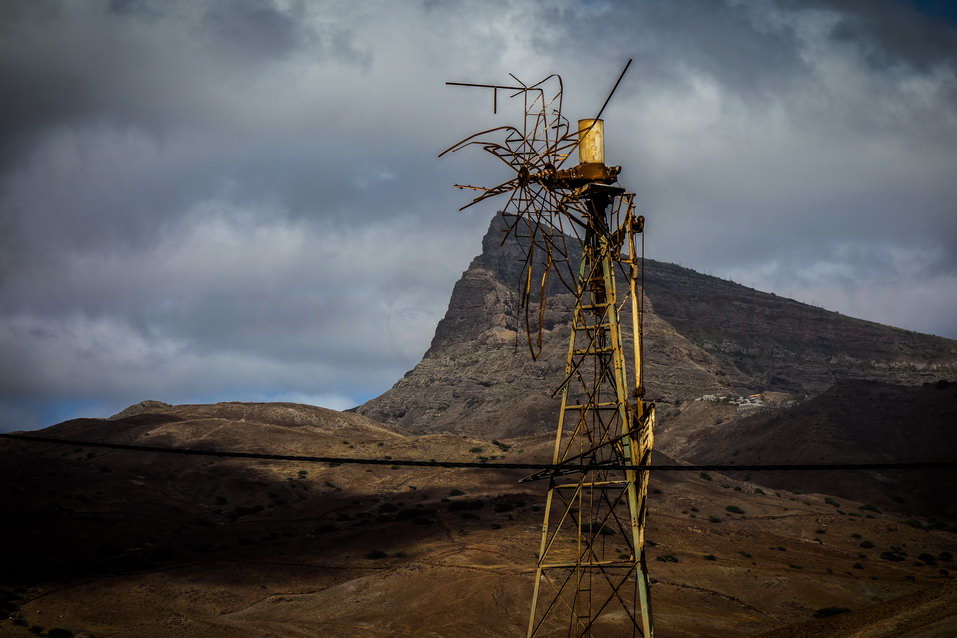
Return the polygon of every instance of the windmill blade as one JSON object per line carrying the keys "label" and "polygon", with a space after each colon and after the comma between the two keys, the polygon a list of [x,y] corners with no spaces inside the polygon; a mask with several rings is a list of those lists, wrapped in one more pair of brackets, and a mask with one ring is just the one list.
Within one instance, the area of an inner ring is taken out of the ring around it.
{"label": "windmill blade", "polygon": [[[517,282],[529,349],[534,359],[541,354],[547,299],[553,288],[579,295],[577,264],[572,264],[571,253],[581,250],[582,232],[586,227],[585,220],[589,213],[571,187],[557,180],[560,168],[579,146],[581,134],[562,113],[563,85],[560,75],[552,74],[529,86],[513,75],[516,86],[456,83],[451,84],[484,88],[493,90],[493,110],[497,110],[497,91],[507,89],[511,92],[510,99],[521,99],[523,112],[521,125],[503,125],[474,133],[439,153],[439,157],[475,146],[492,155],[514,172],[514,176],[497,185],[488,187],[456,184],[457,188],[481,191],[478,195],[458,210],[463,210],[497,196],[509,196],[500,212],[516,221],[507,228],[503,241],[509,237],[516,239],[524,258],[521,281]],[[599,112],[603,111],[628,68],[627,64]]]}

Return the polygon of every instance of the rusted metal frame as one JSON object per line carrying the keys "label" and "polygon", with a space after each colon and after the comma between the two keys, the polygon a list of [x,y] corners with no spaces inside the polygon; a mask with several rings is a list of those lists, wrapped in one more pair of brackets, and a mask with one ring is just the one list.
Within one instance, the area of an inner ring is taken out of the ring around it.
{"label": "rusted metal frame", "polygon": [[[614,515],[615,521],[620,524],[617,514],[614,510],[622,500],[628,487],[618,489],[616,485],[616,490],[619,494],[613,501],[609,499],[607,493],[609,489],[604,487],[594,488],[600,491],[601,496],[608,507],[608,511],[599,522],[596,517],[590,521],[594,526],[594,523],[600,523],[599,530],[604,527],[609,518]],[[601,531],[593,533],[589,540],[590,546],[596,540]],[[596,560],[603,560],[596,554],[592,554]]]}
{"label": "rusted metal frame", "polygon": [[[570,513],[572,502],[579,501],[578,516],[573,516],[579,531],[578,538],[579,547],[576,570],[576,592],[572,602],[572,621],[578,616],[581,571],[580,567],[581,555],[581,515],[584,510],[582,496],[583,496],[582,475],[577,488],[569,500],[559,491],[559,497],[565,504],[565,511],[550,540],[546,541],[548,537],[548,525],[543,526],[543,542],[544,550],[540,555],[540,565],[544,563],[547,552],[561,531],[562,526]],[[539,567],[536,572],[536,587],[533,593],[534,603],[530,612],[529,637],[541,626],[554,604],[554,599],[543,614],[541,621],[536,627],[535,618],[537,611],[541,576]],[[553,456],[556,463],[560,455],[562,433],[568,400],[569,384],[564,385],[559,421],[561,426],[556,434],[556,444]],[[577,342],[577,331],[575,327],[579,322],[579,317],[583,310],[577,306],[573,315],[573,323],[566,363],[566,372],[574,365],[575,355],[575,346]],[[588,263],[588,255],[583,252],[579,268],[579,279],[584,282]],[[546,520],[550,520],[551,510],[555,492],[553,479],[549,492],[549,507],[546,513]],[[579,412],[579,423],[574,434],[578,434],[585,419],[586,408]],[[564,586],[555,596],[561,599]],[[573,435],[568,442],[571,443],[577,437]],[[594,402],[593,396],[589,401]],[[595,340],[592,335],[590,341]],[[582,378],[583,385],[587,386]],[[580,364],[574,368],[579,368]]]}
{"label": "rusted metal frame", "polygon": [[[608,490],[606,487],[604,496],[606,504],[609,509],[609,516],[613,515],[616,523],[619,527],[619,530],[624,536],[625,530],[616,510],[620,503],[627,505],[627,500],[623,500],[627,491],[628,485],[626,480],[623,487],[616,483],[617,495],[614,500],[610,499],[607,494]],[[635,549],[630,543],[626,546],[633,551]],[[626,541],[631,540],[626,537]]]}
{"label": "rusted metal frame", "polygon": [[448,153],[455,152],[472,145],[479,144],[497,144],[497,142],[491,142],[476,140],[475,138],[499,131],[512,131],[519,135],[520,133],[516,127],[509,125],[502,125],[504,126],[495,127],[475,133],[461,140],[439,153],[437,157],[442,157]]}
{"label": "rusted metal frame", "polygon": [[[549,541],[549,530],[551,515],[555,492],[553,479],[547,494],[539,556],[536,572],[532,603],[530,612],[527,636],[531,637],[541,627],[561,593],[560,589],[541,615],[541,622],[537,626],[535,622],[538,608],[541,580],[543,576],[543,565],[551,547],[570,511],[570,507],[562,492],[558,492],[559,497],[566,505],[563,513]],[[553,463],[557,463],[561,452],[562,441],[568,396],[568,389],[566,385],[562,397],[553,455]],[[566,359],[566,371],[571,370],[574,354],[576,333],[573,327],[570,337]],[[579,266],[580,276],[584,272],[585,263],[583,259]],[[575,314],[581,311],[576,307]]]}
{"label": "rusted metal frame", "polygon": [[[574,373],[583,362],[585,357],[591,355],[581,355],[582,358],[572,371],[567,373],[565,379],[556,389],[551,396],[553,397],[569,383]],[[601,331],[596,331],[590,335],[588,344],[585,349],[591,349],[598,341],[598,333]],[[577,298],[581,299],[587,292],[582,282],[588,280],[580,280],[578,292],[576,294]],[[595,264],[591,262],[589,273],[589,280],[595,272]],[[605,310],[599,319],[599,323],[603,323],[607,312],[607,305]],[[588,388],[588,384],[582,379],[582,384]],[[582,258],[585,261],[586,255],[584,250]]]}
{"label": "rusted metal frame", "polygon": [[554,591],[551,601],[542,612],[540,621],[536,626],[534,622],[536,615],[536,606],[533,605],[526,637],[531,638],[540,628],[548,617],[549,613],[556,603],[560,602],[574,614],[574,609],[570,607],[561,595],[575,571],[574,569],[569,568],[565,580],[560,586],[556,586],[556,582],[546,575],[544,571],[542,573],[542,578],[551,586]]}
{"label": "rusted metal frame", "polygon": [[[642,630],[644,638],[653,638],[654,632],[652,620],[653,616],[646,556],[644,541],[647,511],[647,491],[650,472],[642,472],[641,483],[642,503],[639,515],[639,522],[640,558],[638,562],[639,571],[636,577],[636,582],[642,618]],[[647,427],[653,431],[655,416],[655,411],[653,403],[647,421]],[[651,464],[650,447],[647,451],[647,463]]]}
{"label": "rusted metal frame", "polygon": [[[554,77],[557,81],[559,86],[556,92],[550,94],[550,96],[546,101],[544,89],[540,89],[541,91],[540,97],[542,102],[539,112],[547,127],[551,128],[553,125],[549,122],[548,109],[551,108],[555,101],[558,100],[558,107],[554,111],[556,121],[563,119],[561,115],[563,96],[563,84],[561,78],[556,74],[552,74],[529,88],[530,90],[539,88]],[[548,137],[546,132],[545,137],[547,142]]]}
{"label": "rusted metal frame", "polygon": [[616,586],[607,575],[604,569],[600,570],[606,581],[611,586],[612,591],[600,607],[594,614],[588,624],[579,635],[580,638],[586,636],[595,622],[607,606],[612,598],[617,598],[621,604],[622,608],[631,620],[633,625],[637,625],[637,619],[628,611],[628,606],[624,601],[619,594],[621,588],[629,578],[636,566],[630,565],[627,572],[623,575],[620,583]]}
{"label": "rusted metal frame", "polygon": [[[612,326],[613,351],[615,359],[616,385],[619,402],[619,422],[623,433],[631,434],[631,421],[632,413],[627,388],[627,381],[620,333],[616,314],[609,322]],[[644,508],[639,509],[639,498],[638,487],[635,481],[637,473],[633,470],[626,470],[628,503],[631,520],[631,531],[634,550],[633,555],[636,565],[644,562],[643,529],[642,515]],[[605,238],[603,260],[606,288],[612,304],[615,292],[614,270],[612,266],[611,247]],[[632,436],[622,438],[625,456],[635,463],[639,455],[633,446]],[[642,606],[643,631],[647,634],[651,631],[650,610]],[[644,604],[647,599],[647,584],[639,577],[639,594]],[[644,506],[645,493],[640,498]]]}
{"label": "rusted metal frame", "polygon": [[[611,211],[611,220],[602,219],[598,232],[606,239],[604,249],[596,252],[595,236],[585,237],[580,272],[584,263],[589,262],[594,267],[600,254],[605,285],[597,288],[586,281],[592,306],[603,306],[600,311],[589,313],[599,318],[595,328],[589,330],[589,344],[580,357],[575,356],[574,346],[578,343],[578,314],[572,329],[566,368],[568,376],[562,385],[563,403],[560,417],[562,433],[557,433],[555,455],[567,455],[578,440],[579,456],[613,460],[626,456],[646,458],[653,443],[653,411],[645,418],[637,410],[633,413],[622,381],[627,381],[618,318],[631,297],[632,309],[643,302],[633,290],[621,300],[620,309],[615,298],[613,269],[606,261],[614,247],[621,249],[625,234],[631,231],[631,206],[627,210],[624,225],[620,199],[619,206]],[[589,621],[582,633],[587,633],[592,623],[613,598],[617,596],[634,624],[634,619],[619,593],[634,566],[629,565],[627,574],[617,586],[602,568],[602,577],[614,590],[595,614],[591,606],[593,572],[581,573],[583,557],[600,562],[599,546],[605,546],[597,531],[612,521],[623,532],[624,525],[616,509],[624,496],[628,494],[631,517],[633,556],[641,567],[645,568],[642,527],[640,543],[634,541],[636,500],[634,470],[626,474],[625,489],[618,489],[614,499],[610,498],[609,488],[589,483],[586,495],[583,483],[588,477],[608,475],[605,471],[581,472],[575,492],[569,500],[559,491],[559,496],[565,506],[562,520],[548,542],[548,523],[543,528],[543,541],[550,550],[570,512],[573,503],[578,502],[577,516],[572,515],[579,530],[576,569],[576,589],[571,609],[573,614],[569,624],[581,627],[579,608],[587,608]],[[514,189],[507,207],[517,206],[517,216],[526,218],[530,241],[526,255],[528,270],[523,294],[526,305],[526,328],[531,339],[531,325],[528,304],[531,297],[531,283],[537,252],[544,252],[547,256],[539,285],[538,344],[540,348],[548,275],[553,269],[566,288],[570,288],[556,265],[555,254],[560,254],[567,265],[569,252],[564,234],[564,219],[570,220],[578,238],[582,239],[575,226],[587,227],[583,221],[590,211],[583,210],[577,194],[565,195],[562,200],[543,183],[538,187],[526,188],[524,182],[521,189]],[[513,96],[523,94],[525,113],[521,137],[509,135],[508,148],[493,144],[485,149],[513,168],[517,165],[541,165],[549,159],[560,166],[581,142],[581,131],[571,135],[567,119],[561,115],[561,81],[559,77],[559,91],[553,96],[546,96],[544,89],[534,93],[523,83]],[[584,390],[575,430],[561,452],[569,394],[575,377]],[[618,412],[606,420],[603,411],[596,409],[608,387],[613,388],[619,404]],[[633,415],[642,427],[642,436],[636,447],[629,436],[620,439],[616,434],[623,428],[631,436]],[[647,478],[642,472],[640,508],[643,516],[646,510]],[[536,602],[530,614],[529,633],[533,632],[541,574],[536,579]],[[552,477],[546,519],[550,524],[556,483]],[[595,119],[599,119],[628,68],[627,64]],[[479,200],[504,192],[513,182],[489,190]],[[570,573],[557,593],[564,606],[569,607],[562,594],[569,581]],[[561,248],[551,232],[557,225],[562,231]],[[580,532],[585,519],[591,524],[588,536]],[[598,352],[610,340],[611,356]],[[635,258],[631,249],[631,270],[629,279],[633,282]],[[641,347],[640,324],[635,332],[636,346]],[[548,112],[556,99],[560,102],[558,111]],[[542,624],[555,603],[553,599],[542,618]],[[515,190],[521,190],[521,199],[514,200]],[[603,227],[610,220],[614,233]],[[587,360],[593,365],[588,370],[582,369]],[[607,316],[610,329],[601,326]],[[586,452],[583,445],[587,439],[591,448]],[[580,299],[586,291],[579,289],[576,293]],[[543,86],[550,77],[535,86]],[[510,230],[517,228],[518,218]],[[552,578],[545,578],[553,586]]]}
{"label": "rusted metal frame", "polygon": [[[635,398],[635,414],[639,428],[637,446],[628,441],[630,452],[628,460],[634,465],[650,463],[655,416],[653,403],[646,413],[643,399],[643,342],[642,325],[643,285],[637,289],[637,280],[639,273],[643,278],[643,268],[639,270],[634,235],[638,221],[634,214],[633,194],[628,200],[628,207],[625,219],[630,269],[628,278],[631,300],[635,381],[633,393]],[[642,615],[642,635],[646,638],[653,638],[652,615],[644,541],[647,512],[647,493],[649,478],[646,471],[635,481],[637,471],[626,470],[629,480],[629,489],[635,492],[629,499],[633,522],[634,556],[637,564],[636,583],[637,595]]]}
{"label": "rusted metal frame", "polygon": [[527,89],[523,91],[524,112],[522,137],[524,145],[528,145],[531,150],[537,154],[537,152],[532,145],[532,140],[534,140],[534,135],[530,140],[529,133],[529,117],[533,117],[533,106],[537,100],[537,96],[532,98],[532,105],[529,104],[529,97],[530,93],[538,93],[541,97],[544,104],[544,90],[540,88],[534,89]]}
{"label": "rusted metal frame", "polygon": [[[482,147],[485,151],[499,159],[514,171],[518,171],[519,168],[525,164],[523,154],[518,149],[514,149],[498,144],[488,144]],[[511,160],[506,158],[512,158]]]}
{"label": "rusted metal frame", "polygon": [[[590,581],[587,590],[583,589],[582,583],[585,578],[590,578],[590,572],[582,567],[582,560],[585,553],[591,546],[582,533],[582,524],[584,516],[588,515],[589,523],[592,517],[592,500],[593,490],[589,489],[585,491],[584,487],[578,492],[579,508],[577,519],[577,544],[578,550],[576,556],[576,588],[573,601],[573,606],[577,611],[570,620],[570,624],[580,625],[580,620],[585,610],[590,617],[591,593]],[[578,481],[583,484],[586,473],[582,473]],[[586,492],[588,497],[587,508],[585,498]],[[588,595],[581,596],[586,590]],[[583,551],[583,540],[585,547]]]}
{"label": "rusted metal frame", "polygon": [[[557,194],[546,186],[541,185],[541,190],[533,192],[534,201],[540,202],[542,210],[546,210],[550,212],[557,208],[550,199],[557,199]],[[559,246],[553,239],[556,234],[564,238],[564,235],[560,229],[558,233],[543,231],[542,236],[546,238],[551,252],[557,251],[561,255],[567,260],[568,254],[566,242],[564,246]],[[564,287],[571,292],[576,293],[575,289],[569,281],[565,279],[560,270],[556,269],[556,274]],[[554,216],[550,218],[548,226],[554,230],[555,228],[553,221],[556,218],[561,222],[563,216],[556,210]]]}
{"label": "rusted metal frame", "polygon": [[[569,464],[575,461],[579,460],[597,451],[601,448],[615,443],[628,436],[633,436],[630,433],[619,435],[611,439],[585,451],[581,454],[560,460],[553,460],[553,464],[558,464],[567,465],[569,471],[579,471]],[[522,479],[520,482],[524,482],[546,478],[554,474],[558,474],[557,470],[552,469],[539,472]],[[582,410],[588,409],[583,406]]]}
{"label": "rusted metal frame", "polygon": [[[633,392],[639,406],[642,406],[643,386],[643,363],[641,355],[641,345],[642,337],[640,325],[641,311],[639,304],[637,284],[638,276],[638,269],[634,227],[637,222],[634,218],[634,205],[632,200],[629,204],[628,213],[626,217],[630,267],[630,275],[628,279],[631,296],[631,302],[633,337],[633,347],[635,383]],[[643,296],[643,289],[639,292]]]}
{"label": "rusted metal frame", "polygon": [[633,571],[636,571],[636,565],[633,563],[620,566],[621,569],[626,569],[625,573],[621,575],[621,580],[616,584],[605,569],[608,568],[616,568],[619,566],[604,566],[598,569],[605,582],[610,586],[611,592],[602,604],[598,610],[594,613],[591,621],[586,629],[590,629],[595,622],[613,598],[616,598],[625,612],[632,622],[633,627],[638,627],[638,622],[635,616],[629,611],[629,606],[621,596],[621,591],[623,587],[628,581]]}
{"label": "rusted metal frame", "polygon": [[[570,516],[573,522],[578,526],[580,517],[576,516],[572,511],[575,500],[578,497],[582,487],[580,483],[577,490],[567,499],[563,492],[552,488],[549,489],[549,493],[550,505],[555,506],[553,495],[557,493],[563,507],[562,512],[550,537],[548,534],[549,528],[547,524],[543,524],[543,532],[539,564],[544,567],[545,565],[545,558],[549,552],[563,526]],[[550,515],[546,517],[546,521],[550,519]]]}
{"label": "rusted metal frame", "polygon": [[[486,193],[474,199],[457,210],[462,211],[482,201],[491,197],[496,196],[508,191],[511,189],[505,188],[510,182],[515,180],[511,180],[491,189],[488,189]],[[457,187],[462,188],[462,186],[456,185]]]}

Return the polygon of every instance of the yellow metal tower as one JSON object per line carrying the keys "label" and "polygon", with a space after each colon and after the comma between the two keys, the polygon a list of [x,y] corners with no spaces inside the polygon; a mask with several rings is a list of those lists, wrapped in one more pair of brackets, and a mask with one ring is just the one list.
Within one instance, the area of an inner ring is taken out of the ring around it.
{"label": "yellow metal tower", "polygon": [[[561,473],[549,473],[549,483],[527,636],[552,635],[591,636],[602,627],[619,629],[630,624],[633,635],[653,636],[644,543],[648,473],[631,470],[607,470],[600,466],[649,465],[653,441],[654,405],[643,402],[639,266],[635,235],[643,230],[643,219],[634,215],[633,197],[620,188],[589,182],[576,191],[588,214],[578,278],[577,304],[574,310],[552,463],[563,466]],[[604,164],[600,122],[581,121],[580,130],[593,126],[579,145],[581,164]],[[625,305],[617,297],[615,269],[620,264],[625,265],[627,311],[631,313],[633,337],[631,366],[625,355],[620,314]]]}
{"label": "yellow metal tower", "polygon": [[[573,131],[561,114],[561,79],[551,75],[539,84],[514,86],[465,84],[493,89],[496,110],[498,90],[524,97],[525,117],[523,127],[502,126],[471,136],[443,153],[477,145],[514,168],[515,177],[493,188],[455,185],[481,192],[467,207],[492,196],[508,194],[504,214],[513,221],[507,233],[528,241],[522,244],[526,259],[522,294],[532,356],[540,350],[543,310],[549,288],[548,278],[553,272],[576,298],[567,353],[551,468],[524,480],[549,480],[527,636],[653,636],[649,583],[644,551],[648,472],[634,468],[651,463],[655,406],[643,400],[641,259],[635,238],[643,232],[644,218],[635,214],[634,195],[615,185],[621,167],[605,166],[602,110],[595,119],[581,120]],[[623,324],[630,316],[631,352],[626,354]],[[574,168],[560,168],[577,148],[580,161]],[[582,247],[577,269],[572,263],[570,244]],[[537,331],[530,315],[537,305]],[[619,292],[617,270],[626,284]],[[503,141],[486,138],[490,134],[502,135]]]}

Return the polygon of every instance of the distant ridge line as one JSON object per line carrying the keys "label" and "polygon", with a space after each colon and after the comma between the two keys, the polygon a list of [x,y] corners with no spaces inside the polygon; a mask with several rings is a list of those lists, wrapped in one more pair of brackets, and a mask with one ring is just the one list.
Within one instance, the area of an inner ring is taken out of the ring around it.
{"label": "distant ridge line", "polygon": [[537,470],[544,474],[533,478],[545,478],[554,475],[592,470],[677,471],[701,472],[706,471],[726,472],[731,471],[807,471],[864,470],[957,469],[957,461],[892,463],[857,463],[744,465],[711,464],[705,465],[631,465],[587,464],[573,465],[522,463],[461,462],[455,461],[380,459],[287,455],[234,451],[206,450],[124,444],[48,437],[10,433],[0,433],[0,438],[23,441],[142,452],[228,458],[239,458],[316,463],[380,465],[418,467],[468,468],[497,470],[508,469]]}

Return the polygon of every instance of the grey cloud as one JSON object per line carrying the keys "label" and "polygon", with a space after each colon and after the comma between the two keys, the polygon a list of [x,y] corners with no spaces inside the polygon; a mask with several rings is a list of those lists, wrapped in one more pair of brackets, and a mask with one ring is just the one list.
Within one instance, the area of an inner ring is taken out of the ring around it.
{"label": "grey cloud", "polygon": [[944,65],[952,69],[957,65],[957,24],[933,18],[933,12],[929,15],[921,10],[921,2],[868,2],[864,0],[795,0],[784,5],[799,8],[807,8],[836,13],[841,17],[830,33],[835,42],[859,47],[866,61],[875,69],[882,70],[906,63],[920,73],[929,72],[939,65]]}
{"label": "grey cloud", "polygon": [[205,11],[201,21],[204,34],[226,48],[230,57],[242,57],[246,56],[280,58],[299,48],[306,34],[301,29],[303,15],[301,4],[291,12],[282,11],[273,3],[254,0],[231,0],[214,4]]}
{"label": "grey cloud", "polygon": [[[424,353],[455,279],[473,256],[497,202],[462,215],[453,211],[469,199],[452,182],[498,183],[511,175],[474,155],[437,160],[435,153],[475,130],[511,121],[510,107],[493,117],[485,92],[443,87],[444,80],[505,81],[510,70],[530,82],[557,71],[565,77],[569,117],[593,115],[627,56],[635,64],[608,111],[609,157],[624,165],[623,183],[636,190],[648,220],[650,256],[826,299],[853,311],[940,330],[953,306],[942,303],[957,271],[954,165],[957,142],[949,28],[882,1],[827,9],[811,3],[670,2],[666,3],[392,3],[166,2],[115,0],[109,3],[3,3],[0,30],[0,78],[14,97],[0,103],[0,234],[0,425],[66,414],[43,405],[116,405],[152,398],[170,401],[305,396],[360,400],[384,390]],[[933,310],[931,320],[890,312],[860,292],[884,284]],[[891,32],[901,14],[906,34]]]}

